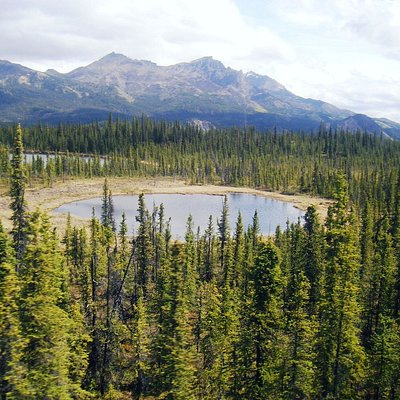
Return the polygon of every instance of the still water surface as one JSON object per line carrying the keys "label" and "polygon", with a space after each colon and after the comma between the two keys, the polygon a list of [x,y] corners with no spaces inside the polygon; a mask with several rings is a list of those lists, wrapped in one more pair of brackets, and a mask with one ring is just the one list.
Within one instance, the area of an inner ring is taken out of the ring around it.
{"label": "still water surface", "polygon": [[[210,214],[213,219],[214,230],[217,230],[217,221],[221,215],[224,196],[199,194],[145,194],[146,207],[152,212],[154,206],[164,205],[166,219],[171,218],[170,226],[173,238],[183,238],[186,230],[186,224],[189,214],[193,216],[195,234],[198,226],[202,234],[207,227]],[[279,224],[283,229],[287,221],[295,222],[304,215],[304,212],[296,208],[290,203],[250,194],[235,193],[227,195],[229,210],[229,219],[232,233],[234,230],[239,211],[241,212],[245,228],[252,223],[252,219],[257,209],[261,233],[266,235],[274,232]],[[138,195],[125,195],[123,196],[113,196],[114,214],[117,224],[121,221],[122,212],[126,213],[128,226],[130,232],[137,230],[137,223],[134,218],[137,214],[138,202]],[[76,216],[90,218],[94,207],[97,218],[101,216],[101,198],[92,198],[62,205],[54,212],[69,213]]]}

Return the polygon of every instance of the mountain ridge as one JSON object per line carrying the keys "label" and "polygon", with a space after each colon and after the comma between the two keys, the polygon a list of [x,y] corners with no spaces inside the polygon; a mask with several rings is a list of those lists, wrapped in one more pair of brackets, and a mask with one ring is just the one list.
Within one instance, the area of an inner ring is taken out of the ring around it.
{"label": "mountain ridge", "polygon": [[128,116],[145,114],[155,118],[176,119],[184,121],[204,121],[208,126],[253,125],[261,129],[274,128],[281,130],[317,130],[321,123],[333,128],[353,130],[365,130],[375,133],[383,133],[393,138],[400,139],[400,124],[386,119],[373,118],[342,109],[320,100],[303,98],[290,92],[282,84],[267,76],[251,72],[244,73],[225,66],[222,62],[209,56],[168,66],[160,66],[148,60],[134,60],[122,54],[113,52],[89,64],[65,73],[50,69],[43,73],[5,60],[0,62],[0,122],[10,122],[21,121],[26,123],[67,121],[74,122],[89,122],[93,120],[105,119],[110,112],[123,116]]}

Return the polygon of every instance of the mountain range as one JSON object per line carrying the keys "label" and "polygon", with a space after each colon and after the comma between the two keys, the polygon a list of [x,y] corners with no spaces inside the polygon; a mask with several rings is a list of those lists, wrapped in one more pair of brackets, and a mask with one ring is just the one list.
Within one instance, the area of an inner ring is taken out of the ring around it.
{"label": "mountain range", "polygon": [[121,54],[111,53],[97,61],[67,73],[60,73],[54,70],[41,72],[7,61],[0,61],[0,122],[46,123],[102,121],[111,113],[125,117],[144,114],[159,119],[190,121],[204,127],[239,126],[252,125],[262,129],[273,128],[280,130],[317,130],[322,123],[329,127],[355,131],[359,130],[382,134],[400,140],[400,124],[383,118],[373,118],[336,107],[323,101],[296,96],[270,77],[252,72],[244,73],[225,66],[211,57],[206,57],[190,62],[161,67],[149,61],[131,59]]}

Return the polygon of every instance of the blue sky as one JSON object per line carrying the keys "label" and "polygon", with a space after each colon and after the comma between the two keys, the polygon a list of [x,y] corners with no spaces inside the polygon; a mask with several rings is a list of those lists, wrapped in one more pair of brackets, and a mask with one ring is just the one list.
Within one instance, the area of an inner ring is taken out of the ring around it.
{"label": "blue sky", "polygon": [[269,68],[272,76],[286,85],[287,88],[302,96],[322,99],[339,106],[375,116],[386,116],[400,122],[400,2],[391,0],[361,1],[356,0],[336,1],[322,1],[304,0],[292,1],[284,0],[250,1],[236,0],[235,3],[242,14],[256,25],[266,26],[288,45],[290,49],[284,62],[275,60]]}
{"label": "blue sky", "polygon": [[0,15],[0,59],[5,59],[42,70],[53,68],[63,72],[91,62],[113,51],[122,53],[132,58],[148,59],[163,65],[187,61],[210,55],[233,68],[269,75],[300,96],[325,100],[337,106],[376,117],[386,117],[400,122],[400,0],[207,0],[198,1],[190,0],[57,0],[2,0],[2,11]]}

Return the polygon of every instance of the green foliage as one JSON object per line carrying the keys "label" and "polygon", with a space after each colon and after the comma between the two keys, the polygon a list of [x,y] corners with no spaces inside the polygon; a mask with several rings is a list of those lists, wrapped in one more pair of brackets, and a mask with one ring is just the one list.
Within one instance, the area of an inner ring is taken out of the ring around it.
{"label": "green foliage", "polygon": [[250,306],[250,333],[251,340],[250,344],[251,348],[250,352],[252,360],[251,367],[251,379],[247,382],[246,395],[256,399],[262,399],[268,397],[279,398],[280,369],[282,362],[282,354],[285,350],[285,342],[283,334],[283,287],[280,266],[280,251],[270,240],[268,242],[259,244],[251,276],[251,280],[253,289]]}
{"label": "green foliage", "polygon": [[313,308],[309,307],[310,302],[311,285],[306,275],[307,267],[307,256],[304,252],[305,243],[307,239],[304,231],[298,223],[290,227],[290,264],[287,291],[286,322],[285,333],[287,337],[288,346],[286,356],[283,381],[285,398],[290,399],[311,399],[315,397],[318,390],[316,363],[316,333],[318,325],[315,315],[312,314]]}
{"label": "green foliage", "polygon": [[29,384],[26,378],[26,367],[21,361],[27,343],[21,331],[18,302],[20,294],[20,283],[13,264],[14,260],[13,253],[7,236],[0,221],[0,397],[8,399],[28,398],[31,392]]}
{"label": "green foliage", "polygon": [[26,230],[27,245],[20,265],[21,285],[20,305],[21,321],[21,332],[27,343],[23,351],[22,358],[27,368],[27,380],[31,389],[31,396],[38,399],[71,399],[71,380],[69,374],[71,358],[71,350],[69,346],[69,339],[73,322],[64,305],[65,295],[64,290],[65,278],[55,236],[46,217],[35,211],[29,221]]}
{"label": "green foliage", "polygon": [[23,163],[24,153],[22,139],[22,130],[20,125],[18,125],[16,131],[13,155],[11,163],[11,177],[10,192],[11,202],[10,207],[13,212],[12,216],[13,226],[12,235],[13,233],[13,243],[16,256],[18,260],[22,258],[25,246],[25,236],[24,231],[26,224],[26,215],[25,192],[26,178]]}
{"label": "green foliage", "polygon": [[[143,119],[103,124],[24,129],[29,148],[66,151],[44,161],[38,156],[28,163],[23,162],[22,130],[18,126],[13,159],[10,164],[7,147],[0,148],[0,177],[11,181],[13,228],[9,236],[0,225],[0,395],[2,399],[152,399],[339,399],[392,400],[400,397],[400,327],[400,203],[399,144],[361,133],[351,136],[343,132],[321,131],[313,135],[260,133],[251,129],[201,132],[195,127]],[[217,224],[210,218],[206,232],[194,231],[193,220],[189,215],[184,242],[173,242],[163,205],[148,211],[142,194],[139,198],[134,235],[129,236],[125,216],[116,233],[112,212],[112,196],[106,179],[104,184],[101,221],[92,216],[89,228],[72,227],[70,221],[60,242],[46,217],[38,212],[27,214],[24,198],[26,176],[30,184],[48,184],[58,177],[111,175],[180,176],[197,183],[226,183],[286,191],[299,190],[334,198],[324,225],[320,222],[315,207],[308,208],[303,221],[277,230],[275,237],[261,238],[257,212],[246,230],[240,214],[232,234],[228,222],[229,206],[225,198]],[[0,140],[8,143],[11,129],[0,128]],[[96,153],[86,159],[67,151]]]}
{"label": "green foliage", "polygon": [[[386,199],[386,193],[392,192],[397,176],[392,171],[397,171],[400,166],[398,155],[400,144],[366,133],[353,134],[340,131],[325,131],[322,127],[317,133],[290,132],[281,135],[273,131],[258,132],[253,128],[212,130],[205,132],[193,126],[163,121],[156,122],[143,117],[129,121],[110,121],[106,124],[39,126],[24,129],[26,147],[35,152],[51,153],[47,158],[37,154],[26,166],[26,174],[30,183],[45,183],[70,177],[115,176],[154,176],[181,177],[192,183],[211,183],[253,187],[290,193],[298,191],[328,197],[334,193],[335,174],[339,170],[343,170],[350,185],[349,190],[350,195],[357,205],[363,203],[368,193],[393,207],[394,197]],[[0,128],[0,143],[12,147],[10,128]],[[0,176],[7,177],[11,166],[6,156],[0,159]]]}
{"label": "green foliage", "polygon": [[343,175],[338,175],[337,179],[335,197],[336,201],[328,210],[326,239],[327,245],[326,265],[323,294],[320,302],[319,363],[322,395],[337,398],[360,398],[362,394],[361,390],[361,384],[365,376],[365,353],[360,342],[360,306],[358,302],[359,294],[359,252],[357,232],[357,227],[349,203],[346,184]]}

